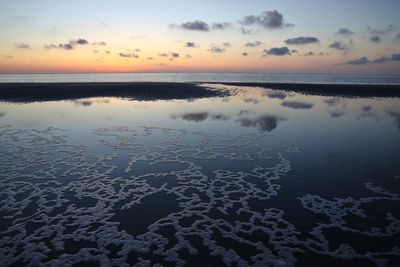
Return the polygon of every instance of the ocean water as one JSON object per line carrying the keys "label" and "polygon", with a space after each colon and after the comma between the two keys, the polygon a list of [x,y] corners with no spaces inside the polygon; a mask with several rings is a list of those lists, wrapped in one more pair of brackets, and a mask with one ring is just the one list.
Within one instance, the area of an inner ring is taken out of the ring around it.
{"label": "ocean water", "polygon": [[52,83],[59,82],[218,82],[235,82],[268,83],[302,83],[325,84],[395,84],[400,85],[400,76],[383,76],[361,75],[318,75],[296,74],[251,74],[229,73],[102,73],[94,74],[0,74],[0,83],[23,82],[27,83],[46,82]]}
{"label": "ocean water", "polygon": [[218,85],[203,85],[233,92],[231,96],[184,100],[137,101],[132,99],[100,98],[15,104],[0,102],[0,266],[26,266],[30,264],[40,266],[161,266],[397,266],[400,260],[400,98],[354,98],[315,96],[269,89]]}

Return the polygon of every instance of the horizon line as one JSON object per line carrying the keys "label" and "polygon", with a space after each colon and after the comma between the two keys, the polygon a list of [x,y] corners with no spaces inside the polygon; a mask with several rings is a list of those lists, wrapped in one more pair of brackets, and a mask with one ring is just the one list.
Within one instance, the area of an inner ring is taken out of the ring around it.
{"label": "horizon line", "polygon": [[260,75],[300,75],[323,76],[327,75],[332,76],[371,76],[392,77],[400,77],[400,74],[374,74],[370,73],[365,74],[349,73],[312,73],[290,72],[190,72],[192,71],[184,72],[175,72],[171,71],[171,72],[166,71],[164,72],[20,72],[0,73],[1,76],[8,75],[68,75],[91,74],[229,74]]}

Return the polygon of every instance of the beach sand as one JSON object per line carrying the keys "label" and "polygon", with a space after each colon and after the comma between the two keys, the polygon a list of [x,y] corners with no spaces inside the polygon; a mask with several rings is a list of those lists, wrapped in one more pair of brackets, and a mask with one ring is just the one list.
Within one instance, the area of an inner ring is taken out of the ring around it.
{"label": "beach sand", "polygon": [[[223,96],[228,93],[225,91],[220,91],[204,87],[194,83],[178,83],[146,82],[118,83],[108,82],[106,83],[0,83],[0,101],[23,103],[25,102],[48,101],[75,99],[94,97],[115,97],[130,98],[138,100],[157,100],[180,99],[201,98]],[[400,85],[344,85],[322,84],[304,84],[282,83],[221,83],[227,85],[259,87],[299,92],[304,94],[328,96],[367,97],[400,97]]]}

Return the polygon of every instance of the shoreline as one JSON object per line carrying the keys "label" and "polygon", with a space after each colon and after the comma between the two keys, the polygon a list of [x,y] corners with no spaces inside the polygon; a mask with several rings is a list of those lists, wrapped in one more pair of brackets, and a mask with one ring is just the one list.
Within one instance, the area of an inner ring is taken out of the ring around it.
{"label": "shoreline", "polygon": [[95,82],[91,83],[0,83],[0,102],[15,102],[19,103],[30,102],[38,102],[64,100],[70,100],[94,97],[110,97],[131,98],[137,100],[166,100],[181,99],[202,98],[223,96],[227,94],[224,92],[202,87],[193,83],[132,82],[112,82],[102,83]]}
{"label": "shoreline", "polygon": [[33,102],[55,101],[60,100],[70,100],[94,97],[112,97],[131,98],[137,100],[165,100],[180,99],[203,98],[225,96],[226,92],[213,89],[201,86],[203,84],[218,84],[236,86],[263,87],[264,88],[297,92],[310,95],[331,96],[358,97],[400,97],[400,85],[369,85],[347,84],[311,84],[289,83],[244,83],[228,82],[188,83],[166,82],[94,82],[86,83],[78,82],[76,83],[0,83],[0,102],[14,102],[18,103]]}

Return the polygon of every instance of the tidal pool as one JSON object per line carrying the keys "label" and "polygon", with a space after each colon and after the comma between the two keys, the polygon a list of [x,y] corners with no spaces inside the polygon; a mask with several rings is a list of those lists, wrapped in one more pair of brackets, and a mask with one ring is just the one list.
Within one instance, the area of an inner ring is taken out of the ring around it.
{"label": "tidal pool", "polygon": [[21,104],[0,102],[0,266],[161,266],[341,266],[398,266],[400,258],[400,98],[354,98],[319,96],[262,88],[204,84],[203,86],[230,91],[231,96],[184,100],[141,101],[117,98],[96,98],[62,101],[37,102]]}

